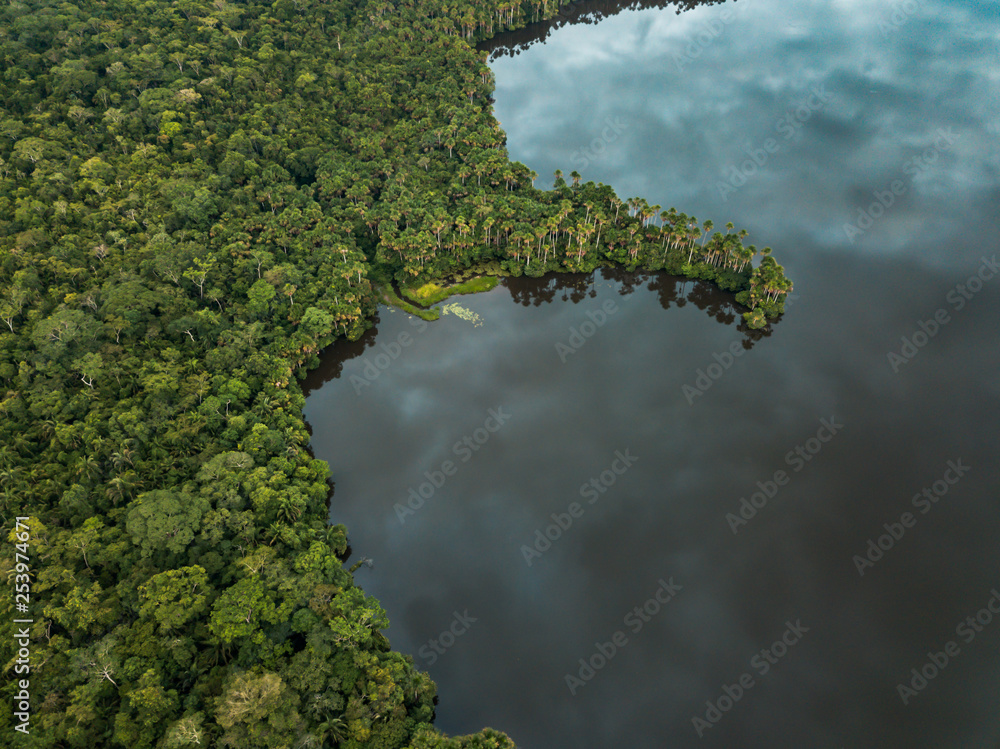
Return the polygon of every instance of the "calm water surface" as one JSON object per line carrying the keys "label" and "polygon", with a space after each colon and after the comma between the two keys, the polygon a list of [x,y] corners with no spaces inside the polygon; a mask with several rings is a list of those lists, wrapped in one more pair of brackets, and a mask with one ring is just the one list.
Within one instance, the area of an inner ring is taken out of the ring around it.
{"label": "calm water surface", "polygon": [[[672,9],[628,10],[599,22],[508,36],[495,54],[496,108],[512,155],[548,180],[557,167],[716,223],[746,228],[757,247],[771,246],[796,286],[786,317],[767,335],[750,338],[727,294],[667,276],[613,274],[512,281],[489,293],[455,300],[478,315],[479,323],[447,315],[431,325],[386,309],[363,341],[334,347],[308,381],[307,413],[317,456],[330,462],[336,484],[330,520],[348,524],[354,553],[375,560],[356,577],[390,614],[389,640],[433,675],[441,696],[437,724],[451,734],[498,727],[525,747],[995,747],[1000,745],[1000,618],[964,626],[1000,589],[998,463],[1000,278],[967,282],[999,248],[1000,20],[994,3],[919,0],[901,11],[877,2],[740,1],[676,14]],[[959,653],[904,706],[898,689],[951,641]],[[948,321],[904,363],[888,358],[941,310]],[[858,562],[889,524],[901,537],[871,565]],[[774,493],[746,523],[733,521],[761,482]],[[619,632],[614,654],[580,686],[581,658],[599,665]],[[538,542],[554,515],[567,526],[549,546]],[[403,512],[409,493],[428,481],[420,510]],[[750,684],[730,707],[723,688]],[[970,466],[959,479],[948,463]],[[820,433],[823,419],[841,425]]]}

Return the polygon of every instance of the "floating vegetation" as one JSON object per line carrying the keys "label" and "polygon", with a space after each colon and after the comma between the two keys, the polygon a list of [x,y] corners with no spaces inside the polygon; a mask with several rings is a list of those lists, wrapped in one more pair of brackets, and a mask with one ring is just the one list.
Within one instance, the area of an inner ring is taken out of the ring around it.
{"label": "floating vegetation", "polygon": [[452,303],[443,306],[441,310],[443,314],[450,314],[472,323],[474,327],[482,326],[482,319],[477,313],[457,303]]}

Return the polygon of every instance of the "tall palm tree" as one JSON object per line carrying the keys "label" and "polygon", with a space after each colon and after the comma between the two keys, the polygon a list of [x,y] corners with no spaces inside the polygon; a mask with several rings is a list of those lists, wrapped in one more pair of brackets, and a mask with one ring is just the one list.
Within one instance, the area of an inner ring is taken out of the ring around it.
{"label": "tall palm tree", "polygon": [[327,738],[335,745],[340,743],[346,738],[348,730],[346,722],[340,717],[335,717],[323,724],[323,728],[325,729]]}
{"label": "tall palm tree", "polygon": [[686,261],[690,264],[695,247],[695,242],[701,233],[697,227],[697,219],[692,217],[691,223],[688,227],[687,232],[688,244],[690,249],[688,261]]}
{"label": "tall palm tree", "polygon": [[704,248],[706,239],[711,231],[714,227],[714,223],[710,220],[706,220],[703,224],[703,229],[704,233],[702,237],[702,248]]}
{"label": "tall palm tree", "polygon": [[602,212],[595,212],[594,224],[597,228],[597,237],[595,243],[595,249],[599,251],[601,231],[606,220],[606,218]]}

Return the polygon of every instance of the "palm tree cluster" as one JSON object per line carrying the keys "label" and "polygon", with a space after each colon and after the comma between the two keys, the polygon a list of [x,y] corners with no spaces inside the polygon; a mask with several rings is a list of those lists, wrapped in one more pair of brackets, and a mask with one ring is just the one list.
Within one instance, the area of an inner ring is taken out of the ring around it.
{"label": "palm tree cluster", "polygon": [[[490,190],[488,184],[497,185],[495,174],[485,186],[469,185],[459,200],[431,193],[418,196],[402,190],[394,201],[384,191],[381,200],[369,206],[358,203],[356,219],[364,218],[381,263],[395,270],[400,282],[443,277],[484,262],[498,261],[503,273],[538,276],[551,271],[587,272],[601,265],[617,265],[630,269],[665,270],[675,274],[713,281],[731,292],[750,292],[739,300],[752,310],[761,305],[765,317],[776,317],[783,309],[783,299],[793,287],[771,255],[771,248],[744,244],[747,232],[727,223],[725,233],[715,231],[711,219],[703,222],[674,208],[666,210],[639,197],[621,200],[609,186],[590,182],[568,186],[558,170],[553,191],[541,191],[530,185],[536,175],[516,162],[510,177],[518,186],[514,189]],[[753,268],[756,257],[763,258],[759,268]]]}

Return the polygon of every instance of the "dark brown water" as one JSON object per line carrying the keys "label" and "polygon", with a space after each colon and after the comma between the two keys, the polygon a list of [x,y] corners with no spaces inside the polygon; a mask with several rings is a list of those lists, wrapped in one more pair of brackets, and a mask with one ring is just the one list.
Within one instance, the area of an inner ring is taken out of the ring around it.
{"label": "dark brown water", "polygon": [[[770,245],[795,282],[797,296],[770,335],[750,338],[726,295],[679,279],[618,274],[514,281],[486,294],[455,299],[481,323],[446,315],[430,325],[386,309],[363,342],[333,348],[309,380],[308,414],[316,455],[330,462],[336,483],[330,520],[347,523],[355,555],[375,560],[357,578],[387,608],[392,646],[414,655],[440,685],[439,727],[457,734],[497,726],[525,747],[996,747],[1000,742],[1000,613],[992,589],[1000,590],[1000,471],[996,457],[1000,393],[1000,275],[985,280],[1000,237],[1000,80],[996,74],[1000,20],[990,3],[925,0],[897,8],[873,2],[838,4],[744,0],[675,15],[672,9],[628,11],[591,25],[565,25],[518,55],[497,57],[497,109],[512,156],[546,176],[558,167],[716,222],[747,228],[757,246]],[[755,155],[761,163],[740,183],[732,174]]]}

